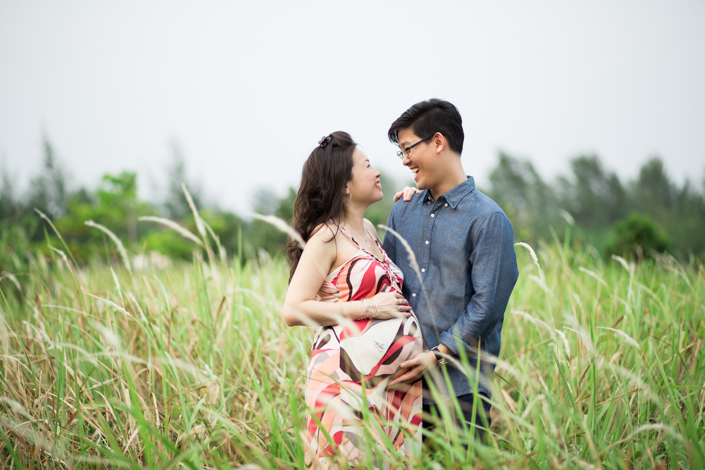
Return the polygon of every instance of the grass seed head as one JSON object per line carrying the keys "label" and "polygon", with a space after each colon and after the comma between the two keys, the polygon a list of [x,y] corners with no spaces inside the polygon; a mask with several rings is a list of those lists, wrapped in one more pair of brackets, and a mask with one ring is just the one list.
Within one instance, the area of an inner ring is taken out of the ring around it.
{"label": "grass seed head", "polygon": [[511,312],[513,314],[521,317],[535,324],[539,324],[546,328],[553,337],[553,329],[549,325],[542,321],[534,317],[528,313],[517,309],[512,309]]}
{"label": "grass seed head", "polygon": [[558,212],[559,215],[564,218],[569,225],[572,226],[576,223],[574,219],[570,213],[563,209],[560,209]]}
{"label": "grass seed head", "polygon": [[538,258],[535,252],[531,246],[526,243],[522,242],[517,242],[519,243],[515,243],[515,246],[521,246],[525,248],[529,251],[532,260],[536,266],[540,269],[540,264],[539,266]]}
{"label": "grass seed head", "polygon": [[104,339],[107,345],[110,345],[114,350],[118,351],[122,351],[122,348],[120,340],[117,334],[108,328],[98,322],[94,322],[93,325],[100,333]]}
{"label": "grass seed head", "polygon": [[132,273],[132,270],[129,258],[126,250],[124,246],[118,237],[109,229],[102,225],[89,220],[85,222],[85,225],[95,228],[105,233],[116,245],[119,253],[122,259],[124,264],[130,273]]}
{"label": "grass seed head", "polygon": [[561,339],[565,352],[567,359],[570,359],[571,355],[570,350],[570,346],[566,336],[561,330],[556,329],[555,332],[557,336]]}
{"label": "grass seed head", "polygon": [[0,396],[0,402],[4,403],[9,407],[11,412],[17,414],[26,418],[30,420],[33,419],[25,409],[20,403],[14,400],[4,396]]}
{"label": "grass seed head", "polygon": [[204,226],[197,209],[193,200],[189,192],[186,187],[185,183],[182,183],[182,188],[186,198],[189,206],[193,212],[194,218],[198,232],[202,237],[205,242],[206,234]]}
{"label": "grass seed head", "polygon": [[578,270],[587,274],[595,279],[603,285],[603,286],[608,287],[606,282],[598,275],[593,271],[587,269],[581,266]]}
{"label": "grass seed head", "polygon": [[623,257],[615,255],[612,255],[612,259],[613,259],[619,262],[630,275],[630,277],[633,273],[634,267],[634,265],[627,262]]}
{"label": "grass seed head", "polygon": [[198,245],[202,247],[203,245],[202,241],[191,232],[177,223],[168,219],[158,217],[154,216],[142,216],[137,219],[140,221],[150,221],[162,224],[174,230],[185,238],[186,238],[194,242]]}
{"label": "grass seed head", "polygon": [[297,242],[299,246],[302,250],[305,249],[306,244],[300,234],[282,219],[279,218],[273,215],[265,215],[254,213],[248,213],[247,215],[272,225],[276,228],[290,237]]}
{"label": "grass seed head", "polygon": [[617,336],[621,338],[624,342],[633,346],[640,350],[641,349],[638,343],[632,338],[627,334],[624,331],[608,327],[599,327],[598,325],[597,329],[602,329],[611,331],[617,334]]}

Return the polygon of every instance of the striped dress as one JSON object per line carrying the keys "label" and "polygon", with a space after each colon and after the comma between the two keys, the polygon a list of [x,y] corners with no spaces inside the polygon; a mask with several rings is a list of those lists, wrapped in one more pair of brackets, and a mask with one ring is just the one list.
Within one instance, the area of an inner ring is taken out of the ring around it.
{"label": "striped dress", "polygon": [[[306,464],[312,468],[326,465],[332,459],[337,462],[341,456],[353,464],[370,454],[374,454],[375,468],[385,467],[377,457],[379,453],[388,454],[388,448],[392,447],[408,458],[418,457],[421,447],[422,383],[404,384],[401,389],[393,390],[387,388],[400,369],[400,364],[423,350],[421,332],[416,318],[413,314],[407,318],[350,321],[345,324],[317,328],[313,343],[306,390],[306,403],[308,407],[306,439]],[[385,259],[381,261],[360,246],[349,233],[340,227],[341,231],[358,247],[357,253],[327,276],[317,295],[317,300],[329,302],[354,301],[372,297],[380,292],[401,291],[403,275],[377,243]],[[362,420],[365,415],[378,422],[379,426],[367,422],[367,430],[362,430]]]}

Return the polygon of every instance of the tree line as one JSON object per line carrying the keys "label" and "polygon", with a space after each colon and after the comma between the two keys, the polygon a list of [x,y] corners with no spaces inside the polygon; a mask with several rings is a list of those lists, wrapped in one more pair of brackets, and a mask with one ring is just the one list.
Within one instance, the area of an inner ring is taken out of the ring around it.
{"label": "tree line", "polygon": [[[28,190],[19,195],[10,175],[3,167],[0,190],[0,272],[23,272],[30,260],[38,256],[50,259],[67,246],[71,257],[81,264],[113,261],[117,256],[114,245],[103,232],[85,224],[89,220],[108,228],[135,254],[159,253],[170,259],[190,259],[197,245],[177,232],[152,221],[139,220],[145,216],[157,216],[171,220],[195,234],[196,228],[192,210],[184,194],[183,183],[187,187],[195,207],[225,255],[243,260],[259,257],[281,255],[287,236],[265,222],[245,219],[212,203],[197,183],[188,180],[184,158],[174,145],[172,163],[167,168],[167,182],[159,201],[145,201],[138,198],[138,175],[130,171],[104,175],[97,188],[71,187],[69,175],[47,138],[43,142],[43,167],[32,178]],[[550,182],[544,180],[530,161],[501,153],[490,175],[488,188],[481,188],[503,208],[513,225],[516,240],[536,244],[541,240],[563,241],[569,226],[571,243],[591,244],[604,256],[615,254],[640,258],[659,252],[668,252],[684,260],[694,257],[705,260],[705,178],[697,185],[688,180],[680,186],[670,179],[660,158],[653,158],[643,165],[636,179],[623,183],[616,174],[605,168],[597,155],[581,156],[571,159],[571,174],[561,176]],[[284,197],[264,188],[256,194],[254,211],[266,215],[271,214],[288,221],[292,218],[296,188],[289,188]],[[375,224],[385,224],[392,205],[392,195],[402,185],[382,175],[385,199],[368,210],[367,217]],[[59,240],[49,219],[64,239]]]}
{"label": "tree line", "polygon": [[514,226],[516,239],[535,243],[540,240],[563,239],[560,227],[574,224],[573,243],[589,243],[605,256],[616,255],[644,257],[656,252],[668,252],[684,261],[694,257],[702,259],[705,255],[705,172],[699,183],[693,184],[689,178],[680,186],[668,176],[662,160],[656,156],[650,159],[640,168],[637,178],[623,183],[614,172],[607,170],[597,155],[584,155],[573,158],[570,162],[571,174],[559,176],[550,182],[544,180],[529,160],[516,158],[500,152],[497,165],[490,174],[488,194],[500,204]]}

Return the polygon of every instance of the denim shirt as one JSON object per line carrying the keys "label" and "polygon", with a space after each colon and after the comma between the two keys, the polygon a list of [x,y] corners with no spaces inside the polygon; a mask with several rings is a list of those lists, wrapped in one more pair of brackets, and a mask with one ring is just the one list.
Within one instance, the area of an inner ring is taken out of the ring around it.
{"label": "denim shirt", "polygon": [[[474,179],[469,177],[465,181],[434,201],[427,190],[416,195],[408,202],[400,200],[393,206],[387,226],[399,233],[409,244],[415,255],[421,278],[414,270],[405,247],[390,231],[385,234],[383,247],[392,261],[401,269],[404,275],[403,294],[408,300],[419,321],[426,350],[443,343],[458,356],[460,345],[465,351],[475,372],[478,340],[481,346],[481,355],[499,356],[501,344],[501,333],[505,309],[519,274],[514,247],[512,227],[505,214],[495,202],[475,188]],[[449,362],[447,370],[453,390],[449,392],[443,384],[434,382],[441,392],[460,396],[474,392],[474,382],[478,381],[478,392],[491,396],[491,389],[488,381],[494,372],[494,364],[489,364],[482,360],[479,378],[473,374],[467,375]],[[433,403],[429,395],[425,392],[424,403]],[[428,301],[422,289],[422,282],[425,287]]]}

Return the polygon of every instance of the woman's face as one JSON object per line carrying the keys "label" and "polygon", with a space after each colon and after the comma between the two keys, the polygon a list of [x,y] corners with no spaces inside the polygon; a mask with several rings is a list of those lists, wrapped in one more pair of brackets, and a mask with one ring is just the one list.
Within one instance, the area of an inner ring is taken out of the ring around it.
{"label": "woman's face", "polygon": [[347,183],[347,187],[352,197],[351,202],[353,202],[369,205],[382,199],[383,197],[381,183],[379,179],[380,172],[371,166],[369,159],[363,150],[358,145],[353,154],[352,180]]}

